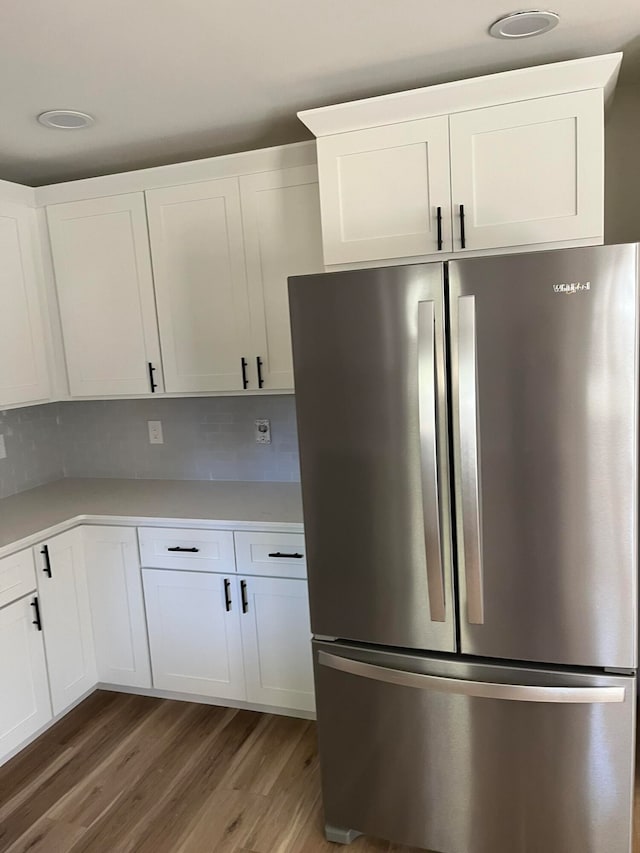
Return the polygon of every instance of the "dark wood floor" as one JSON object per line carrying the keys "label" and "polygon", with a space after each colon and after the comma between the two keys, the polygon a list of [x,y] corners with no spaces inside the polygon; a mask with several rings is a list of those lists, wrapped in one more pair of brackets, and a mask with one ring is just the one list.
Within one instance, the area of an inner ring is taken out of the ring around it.
{"label": "dark wood floor", "polygon": [[[301,720],[194,704],[98,691],[0,770],[0,853],[242,853],[320,853],[344,849],[324,841],[323,834],[315,724]],[[411,853],[410,849],[361,837],[348,848],[349,853]],[[635,849],[640,852],[637,826]]]}

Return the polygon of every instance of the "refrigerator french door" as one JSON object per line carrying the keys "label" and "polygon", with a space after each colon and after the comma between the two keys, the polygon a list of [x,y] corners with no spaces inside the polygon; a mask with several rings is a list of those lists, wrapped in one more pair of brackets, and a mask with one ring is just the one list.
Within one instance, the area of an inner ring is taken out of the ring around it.
{"label": "refrigerator french door", "polygon": [[290,290],[295,377],[324,799],[328,838],[345,841],[360,832],[445,853],[630,853],[637,638],[638,246],[579,249],[293,278]]}
{"label": "refrigerator french door", "polygon": [[309,576],[312,631],[317,634],[393,646],[455,651],[455,614],[452,577],[445,349],[444,267],[427,265],[294,278],[290,293],[307,552],[313,555]]}

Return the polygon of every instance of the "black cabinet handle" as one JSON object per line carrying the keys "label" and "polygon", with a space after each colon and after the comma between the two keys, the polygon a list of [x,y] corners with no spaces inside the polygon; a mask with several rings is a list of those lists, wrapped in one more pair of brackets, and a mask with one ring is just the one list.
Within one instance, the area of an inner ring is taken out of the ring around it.
{"label": "black cabinet handle", "polygon": [[229,612],[232,608],[232,602],[231,598],[230,589],[231,585],[229,579],[224,578],[225,603],[226,611]]}
{"label": "black cabinet handle", "polygon": [[256,359],[257,370],[258,382],[258,387],[263,389],[264,383],[262,372],[263,360],[259,355]]}
{"label": "black cabinet handle", "polygon": [[167,551],[172,552],[195,553],[199,553],[199,548],[195,547],[188,547],[174,546],[172,547],[167,547]]}
{"label": "black cabinet handle", "polygon": [[247,372],[246,373],[247,363],[246,359],[242,356],[241,361],[242,379],[243,389],[247,389],[248,385]]}
{"label": "black cabinet handle", "polygon": [[43,571],[50,579],[52,576],[51,565],[49,553],[47,545],[44,545],[40,553],[44,558],[44,566]]}
{"label": "black cabinet handle", "polygon": [[465,227],[465,217],[464,206],[462,203],[459,207],[460,223],[461,248],[464,249],[466,248]]}
{"label": "black cabinet handle", "polygon": [[38,631],[42,631],[42,627],[40,614],[39,607],[38,599],[36,596],[31,603],[31,607],[33,607],[35,612],[35,618],[32,622],[32,624],[36,625]]}
{"label": "black cabinet handle", "polygon": [[294,553],[290,553],[275,552],[267,554],[269,558],[292,558],[301,559],[304,555],[301,553],[296,552]]}
{"label": "black cabinet handle", "polygon": [[442,230],[442,207],[438,206],[437,209],[437,247],[438,251],[441,251],[443,247]]}
{"label": "black cabinet handle", "polygon": [[151,362],[148,362],[148,368],[150,385],[151,393],[155,393],[158,386],[154,378],[154,374],[156,369]]}
{"label": "black cabinet handle", "polygon": [[242,610],[243,614],[248,612],[247,582],[244,580],[242,580],[241,583]]}

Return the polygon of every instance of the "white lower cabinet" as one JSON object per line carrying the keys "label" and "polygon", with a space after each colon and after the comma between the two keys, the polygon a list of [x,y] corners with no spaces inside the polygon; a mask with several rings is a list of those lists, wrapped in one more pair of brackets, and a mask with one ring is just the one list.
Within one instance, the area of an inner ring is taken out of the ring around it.
{"label": "white lower cabinet", "polygon": [[82,530],[92,619],[98,681],[116,685],[151,688],[151,676],[143,593],[138,554],[136,529],[129,527],[84,526]]}
{"label": "white lower cabinet", "polygon": [[314,697],[310,623],[306,581],[282,578],[238,577],[213,573],[152,569],[142,569],[154,688],[224,699],[246,700],[253,703],[294,710],[314,711]]}
{"label": "white lower cabinet", "polygon": [[311,711],[315,709],[309,607],[306,581],[280,578],[247,577],[241,579],[243,610],[241,622],[247,697],[250,702],[298,710]]}
{"label": "white lower cabinet", "polygon": [[36,732],[52,718],[42,633],[37,627],[36,606],[37,598],[34,593],[0,609],[0,760]]}
{"label": "white lower cabinet", "polygon": [[162,689],[224,699],[244,700],[246,696],[243,670],[242,647],[240,632],[240,602],[236,578],[210,573],[175,570],[142,569],[154,687]]}
{"label": "white lower cabinet", "polygon": [[96,684],[97,678],[89,599],[86,577],[81,527],[59,535],[34,548],[36,563],[42,626],[43,630],[53,709],[54,714],[60,713]]}

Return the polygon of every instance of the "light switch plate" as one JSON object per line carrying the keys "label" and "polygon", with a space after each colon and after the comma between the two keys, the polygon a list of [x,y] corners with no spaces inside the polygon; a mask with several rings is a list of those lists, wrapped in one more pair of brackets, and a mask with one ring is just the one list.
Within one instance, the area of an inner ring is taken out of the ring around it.
{"label": "light switch plate", "polygon": [[3,459],[7,457],[7,455],[4,435],[0,434],[0,459]]}
{"label": "light switch plate", "polygon": [[256,419],[255,424],[255,439],[257,444],[271,444],[271,436],[270,419]]}
{"label": "light switch plate", "polygon": [[162,423],[161,421],[148,421],[149,440],[151,444],[164,444],[163,438]]}

